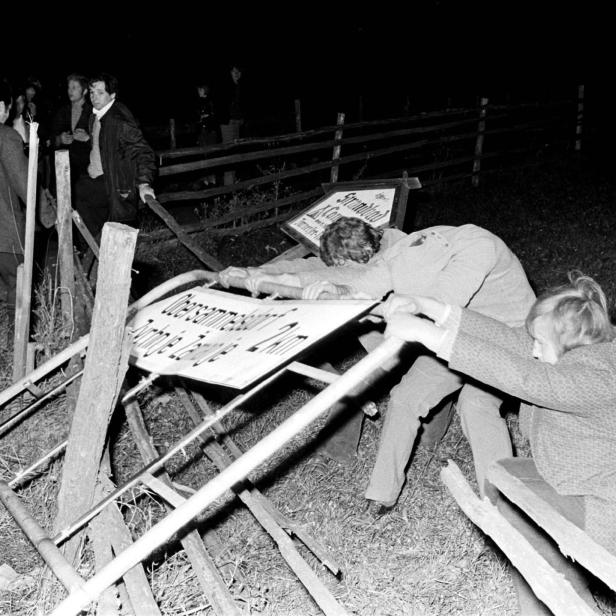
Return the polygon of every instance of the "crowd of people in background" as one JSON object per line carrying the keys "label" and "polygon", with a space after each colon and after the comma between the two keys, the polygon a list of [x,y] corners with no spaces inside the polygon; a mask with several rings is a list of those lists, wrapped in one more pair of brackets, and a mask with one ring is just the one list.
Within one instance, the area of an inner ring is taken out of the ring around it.
{"label": "crowd of people in background", "polygon": [[[153,149],[144,136],[139,122],[128,107],[119,98],[120,86],[117,78],[107,72],[87,75],[74,72],[66,76],[61,97],[50,95],[41,80],[34,76],[10,82],[2,77],[2,129],[0,143],[3,157],[0,223],[5,230],[6,242],[0,237],[0,278],[4,300],[14,309],[16,270],[23,257],[27,168],[27,158],[33,136],[30,131],[35,127],[38,140],[38,194],[52,203],[55,196],[55,151],[66,150],[69,155],[71,186],[71,206],[78,212],[91,235],[99,242],[104,222],[114,221],[136,226],[139,207],[144,207],[147,197],[155,197],[153,186],[156,174],[156,161]],[[194,144],[205,148],[242,138],[247,124],[246,100],[242,66],[233,62],[220,80],[196,78],[193,83],[193,98],[188,105],[194,130]],[[76,231],[74,243],[84,253],[89,243]],[[234,171],[227,171],[221,179],[227,184],[235,182]],[[206,178],[206,183],[217,183],[216,175]]]}

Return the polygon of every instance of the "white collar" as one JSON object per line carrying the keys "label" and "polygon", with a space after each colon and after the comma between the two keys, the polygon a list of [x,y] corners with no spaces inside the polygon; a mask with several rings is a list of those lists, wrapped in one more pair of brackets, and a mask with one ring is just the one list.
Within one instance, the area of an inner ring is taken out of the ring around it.
{"label": "white collar", "polygon": [[109,102],[109,103],[99,110],[93,108],[93,112],[98,118],[100,122],[100,120],[115,102],[115,97],[114,99]]}

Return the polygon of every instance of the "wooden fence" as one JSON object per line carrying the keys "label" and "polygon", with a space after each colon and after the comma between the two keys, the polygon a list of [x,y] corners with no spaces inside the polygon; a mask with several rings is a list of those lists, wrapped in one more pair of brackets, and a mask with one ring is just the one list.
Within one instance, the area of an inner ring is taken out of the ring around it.
{"label": "wooden fence", "polygon": [[[159,165],[158,200],[168,208],[198,211],[199,217],[181,224],[185,233],[204,231],[214,235],[237,234],[286,220],[321,194],[320,184],[325,182],[374,178],[400,177],[404,171],[419,177],[424,189],[467,179],[477,186],[482,175],[502,168],[532,163],[547,152],[580,149],[583,123],[583,87],[579,86],[577,97],[545,103],[524,103],[512,105],[495,105],[482,97],[477,107],[436,111],[402,117],[363,122],[344,123],[344,114],[339,114],[335,124],[316,129],[256,139],[241,139],[231,143],[206,147],[174,148],[157,151]],[[211,185],[214,176],[221,183],[225,171],[235,171],[236,183]],[[171,234],[166,229],[142,234],[145,240],[157,240]]]}

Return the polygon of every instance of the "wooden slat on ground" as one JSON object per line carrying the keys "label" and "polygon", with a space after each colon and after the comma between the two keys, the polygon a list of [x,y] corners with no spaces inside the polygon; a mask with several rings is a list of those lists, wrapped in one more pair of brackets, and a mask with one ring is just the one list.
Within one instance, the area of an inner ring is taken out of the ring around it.
{"label": "wooden slat on ground", "polygon": [[[292,540],[284,529],[296,536],[313,552],[316,557],[336,575],[340,570],[326,549],[297,524],[288,519],[255,487],[246,479],[238,489],[234,491],[276,543],[282,556],[326,615],[347,614],[346,610],[340,606],[333,595],[301,556]],[[200,440],[200,446],[220,471],[226,468],[236,459],[243,455],[242,451],[227,434],[221,423],[215,423],[212,427],[213,432],[220,438],[232,455],[227,454],[222,446],[214,440]],[[175,391],[179,394],[185,409],[196,426],[203,420],[195,407],[186,389],[178,386]],[[192,392],[202,411],[208,416],[214,415],[204,398],[197,392]]]}
{"label": "wooden slat on ground", "polygon": [[493,539],[523,576],[531,587],[536,596],[548,606],[556,616],[596,616],[596,612],[578,595],[570,583],[545,560],[518,530],[512,526],[488,500],[477,497],[455,463],[449,461],[448,465],[441,470],[441,479],[463,511],[472,522]]}
{"label": "wooden slat on ground", "polygon": [[[181,543],[191,563],[194,572],[198,579],[204,593],[211,605],[215,613],[221,616],[241,616],[241,611],[235,603],[231,594],[206,550],[198,532],[196,530],[189,533],[182,538]],[[138,405],[135,400],[131,400],[125,406],[126,415],[130,429],[143,461],[147,464],[158,458],[158,453],[148,432]],[[171,482],[166,472],[161,472],[160,476],[163,483],[171,490]],[[177,496],[183,503],[185,499],[178,494]],[[174,507],[178,505],[177,501],[172,503]]]}

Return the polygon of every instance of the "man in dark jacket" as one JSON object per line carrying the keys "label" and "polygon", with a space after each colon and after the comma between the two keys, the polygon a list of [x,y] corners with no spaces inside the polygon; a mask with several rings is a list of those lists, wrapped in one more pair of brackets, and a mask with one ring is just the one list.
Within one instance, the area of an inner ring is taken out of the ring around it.
{"label": "man in dark jacket", "polygon": [[76,187],[76,208],[92,235],[98,237],[105,222],[114,221],[135,225],[139,200],[145,201],[146,194],[155,197],[152,185],[156,169],[155,154],[145,139],[132,114],[125,105],[116,100],[118,85],[117,79],[111,75],[102,73],[90,79],[89,89],[93,112],[90,122],[91,148],[87,173],[81,176]]}

